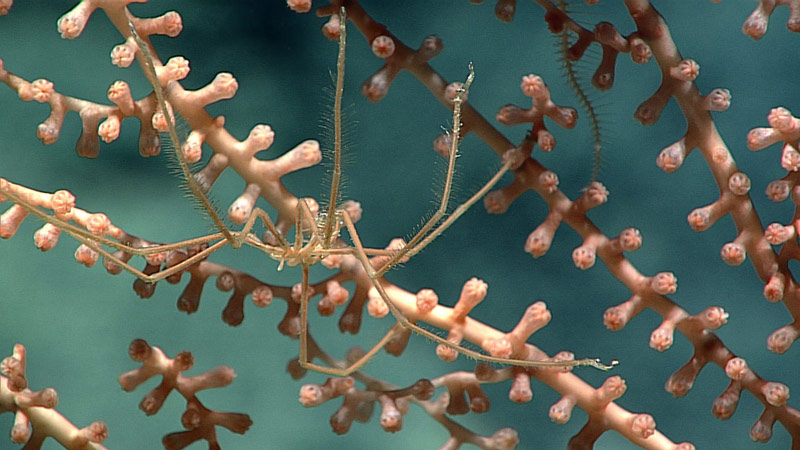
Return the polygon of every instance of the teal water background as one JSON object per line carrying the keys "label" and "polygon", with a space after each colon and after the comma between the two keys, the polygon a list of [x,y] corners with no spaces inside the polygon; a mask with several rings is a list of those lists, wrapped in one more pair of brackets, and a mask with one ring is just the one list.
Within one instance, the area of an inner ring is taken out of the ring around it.
{"label": "teal water background", "polygon": [[[179,429],[184,403],[174,392],[158,414],[148,418],[136,407],[154,381],[129,394],[120,390],[116,376],[136,366],[126,355],[130,340],[143,337],[169,354],[192,350],[196,363],[189,376],[224,363],[239,373],[231,386],[198,394],[207,408],[248,413],[255,423],[244,437],[219,430],[223,449],[437,448],[447,440],[447,432],[415,406],[404,419],[403,431],[391,435],[379,428],[377,412],[368,424],[355,423],[345,436],[334,436],[327,421],[341,403],[340,399],[307,410],[296,401],[301,384],[326,380],[312,373],[300,382],[283,373],[286,362],[297,356],[297,343],[276,332],[285,307],[279,300],[264,311],[246,303],[244,324],[232,329],[218,318],[228,296],[208,284],[198,313],[188,317],[174,308],[182,287],[160,282],[152,299],[140,300],[132,290],[131,275],[109,276],[100,266],[89,270],[72,261],[76,243],[65,236],[53,251],[42,254],[31,245],[32,234],[41,224],[29,218],[14,238],[0,243],[0,355],[9,355],[15,341],[27,345],[29,381],[34,390],[51,386],[59,390],[59,411],[81,427],[100,418],[110,426],[109,448],[160,448],[160,436]],[[746,393],[734,417],[724,423],[711,416],[711,404],[730,382],[719,367],[706,367],[687,396],[676,400],[662,388],[667,378],[691,357],[691,344],[680,335],[663,355],[649,348],[649,333],[661,323],[658,314],[645,310],[620,332],[610,333],[602,324],[603,311],[631,296],[601,263],[584,273],[572,266],[571,253],[582,241],[571,229],[560,227],[550,252],[536,261],[523,251],[524,239],[548,214],[545,203],[533,193],[526,193],[502,216],[489,215],[478,204],[420,255],[388,277],[409,291],[433,287],[444,304],[454,305],[464,281],[476,275],[489,283],[489,295],[472,315],[499,329],[510,330],[531,302],[546,300],[554,319],[530,341],[551,354],[566,349],[580,356],[622,361],[612,373],[627,379],[628,392],[617,402],[628,410],[653,414],[659,430],[676,442],[690,441],[700,449],[756,449],[747,434],[763,407]],[[728,347],[765,378],[798,388],[798,346],[779,356],[766,350],[766,336],[791,320],[782,305],[767,303],[750,262],[729,268],[719,258],[720,247],[736,238],[732,221],[725,217],[709,231],[696,233],[687,226],[686,214],[717,199],[718,192],[700,153],[692,153],[679,171],[667,175],[654,165],[657,154],[685,133],[685,121],[672,101],[655,127],[643,127],[632,118],[636,107],[657,89],[660,75],[655,62],[639,67],[621,54],[614,90],[597,98],[606,135],[600,179],[611,191],[609,202],[588,214],[609,237],[630,226],[641,229],[645,246],[628,257],[644,275],[674,271],[680,284],[672,299],[692,314],[717,304],[730,313],[729,323],[717,332]],[[255,123],[269,123],[276,132],[275,145],[259,157],[273,158],[306,139],[321,139],[320,119],[330,107],[331,70],[335,70],[336,45],[320,35],[324,19],[291,13],[282,2],[172,1],[130,6],[136,16],[155,16],[173,8],[183,16],[184,30],[178,38],[155,38],[160,57],[185,56],[193,69],[183,86],[198,89],[222,71],[232,72],[240,84],[236,98],[209,106],[212,115],[224,114],[229,132],[243,140]],[[104,212],[126,231],[156,241],[174,241],[206,233],[208,225],[183,197],[164,157],[142,159],[137,152],[138,124],[126,120],[120,140],[102,146],[97,160],[78,159],[74,151],[81,121],[70,113],[57,143],[45,148],[35,137],[36,126],[50,113],[46,105],[20,102],[10,88],[0,86],[0,176],[42,190],[70,189],[83,209]],[[444,165],[430,145],[452,117],[410,74],[400,73],[383,102],[371,105],[359,93],[360,84],[382,65],[351,25],[345,103],[348,107],[350,136],[345,197],[360,201],[365,211],[358,228],[366,245],[382,248],[392,237],[407,235],[433,207]],[[781,105],[799,111],[797,35],[785,30],[786,8],[778,9],[766,36],[756,43],[739,31],[755,2],[657,2],[682,53],[700,63],[699,89],[729,88],[734,98],[729,112],[715,113],[716,123],[741,169],[753,180],[751,194],[763,224],[791,221],[791,203],[773,204],[762,193],[769,182],[782,176],[779,145],[755,154],[746,149],[746,134],[752,127],[765,126],[768,109]],[[555,47],[537,6],[522,2],[511,25],[496,20],[491,3],[446,2],[364,2],[367,10],[409,46],[416,47],[427,34],[439,34],[446,48],[430,64],[448,80],[463,80],[470,60],[477,70],[469,101],[515,143],[524,136],[525,127],[506,128],[493,120],[496,110],[507,103],[529,106],[518,85],[523,74],[536,73],[546,79],[556,103],[579,107],[561,75]],[[28,79],[49,78],[59,92],[104,103],[106,87],[120,78],[130,83],[136,99],[151,92],[139,68],[120,69],[110,64],[109,52],[122,40],[101,12],[94,15],[80,39],[60,40],[55,20],[72,6],[67,2],[19,2],[0,21],[0,55],[7,69]],[[576,408],[568,425],[553,425],[546,412],[560,396],[535,380],[533,401],[519,406],[506,399],[510,382],[484,387],[493,402],[490,412],[453,418],[483,436],[510,425],[520,433],[520,449],[561,448],[585,424],[586,414]],[[576,199],[591,174],[591,143],[584,111],[576,129],[568,132],[548,123],[559,144],[552,153],[534,155],[560,177],[562,191]],[[436,358],[432,343],[416,337],[400,359],[380,354],[365,371],[399,385],[474,367],[468,360],[447,365]],[[462,143],[454,200],[464,200],[492,174],[498,158],[471,134]],[[291,285],[299,281],[299,270],[276,271],[276,263],[248,249],[221,252],[212,258],[275,284]],[[333,319],[312,316],[314,336],[339,355],[352,345],[370,346],[391,323],[366,317],[363,331],[356,337],[339,335]],[[285,176],[285,183],[295,195],[320,197],[327,189],[322,166]],[[634,29],[621,4],[579,7],[583,22],[611,21],[625,34]],[[244,185],[230,172],[214,188],[223,209],[239,195]],[[615,433],[605,433],[595,449],[635,448]],[[791,437],[778,425],[770,442],[756,448],[789,449]],[[609,374],[582,368],[575,373],[597,387]],[[0,435],[10,430],[13,418],[0,415]],[[0,436],[0,448],[15,448],[6,440]]]}

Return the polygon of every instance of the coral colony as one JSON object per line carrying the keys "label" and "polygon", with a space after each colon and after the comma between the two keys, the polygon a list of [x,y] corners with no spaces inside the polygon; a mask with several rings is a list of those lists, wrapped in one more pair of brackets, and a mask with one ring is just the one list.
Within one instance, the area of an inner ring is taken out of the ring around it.
{"label": "coral colony", "polygon": [[791,272],[800,254],[797,222],[800,121],[789,110],[798,106],[796,31],[800,30],[800,0],[743,2],[551,1],[360,2],[356,0],[259,2],[84,0],[76,4],[0,1],[0,106],[0,203],[0,343],[8,352],[0,364],[1,428],[10,429],[10,448],[166,448],[467,448],[671,449],[728,448],[800,448],[800,415],[788,396],[800,370],[794,341],[800,336],[800,292]]}

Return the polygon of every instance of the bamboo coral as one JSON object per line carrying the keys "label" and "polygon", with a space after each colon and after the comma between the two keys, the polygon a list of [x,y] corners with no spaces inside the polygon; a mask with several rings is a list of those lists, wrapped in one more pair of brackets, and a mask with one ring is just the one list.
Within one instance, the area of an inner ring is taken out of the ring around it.
{"label": "bamboo coral", "polygon": [[[553,320],[530,340],[553,354],[562,349],[623,361],[616,370],[627,388],[619,402],[634,412],[628,428],[649,436],[653,425],[675,442],[692,441],[698,448],[747,446],[747,429],[760,441],[768,438],[777,419],[769,448],[786,448],[798,434],[795,411],[782,383],[794,389],[796,301],[790,263],[796,255],[792,206],[768,204],[760,193],[768,187],[772,200],[793,199],[794,174],[769,184],[795,167],[796,136],[782,131],[796,108],[792,84],[782,74],[797,72],[790,57],[796,36],[774,25],[757,44],[738,30],[752,8],[732,2],[665,5],[660,9],[683,56],[675,59],[654,16],[640,7],[647,2],[628,1],[632,14],[601,3],[590,8],[635,46],[649,40],[654,59],[640,67],[618,60],[611,90],[602,100],[612,136],[599,177],[604,186],[582,193],[592,165],[580,114],[574,131],[551,130],[559,144],[548,156],[532,150],[543,166],[521,171],[490,203],[498,217],[472,209],[441,239],[387,278],[411,292],[433,287],[442,308],[455,304],[465,280],[477,275],[490,285],[487,297],[468,314],[500,330],[512,330],[528,305],[545,299]],[[2,247],[1,326],[11,345],[18,340],[31,347],[30,375],[62,374],[64,383],[43,381],[75,394],[58,409],[76,423],[102,418],[110,425],[109,447],[160,436],[171,428],[129,414],[136,402],[112,384],[129,365],[123,348],[143,332],[169,354],[187,347],[207,360],[236,367],[240,378],[224,392],[225,409],[247,411],[256,424],[244,437],[219,434],[224,448],[251,447],[267,441],[278,448],[298,448],[329,431],[330,404],[304,410],[297,400],[299,386],[282,375],[285,362],[296,357],[296,346],[270,330],[277,324],[290,335],[294,319],[279,306],[258,313],[242,300],[258,288],[258,304],[292,296],[288,290],[266,289],[260,280],[288,288],[298,282],[297,273],[277,273],[254,253],[221,254],[206,273],[194,273],[184,294],[163,282],[144,287],[151,300],[142,303],[130,289],[131,277],[111,277],[68,264],[76,246],[63,242],[44,255],[32,252],[28,239],[42,224],[29,217]],[[466,114],[460,185],[466,193],[487,178],[486,164],[497,164],[473,134],[495,149],[524,141],[523,133],[490,121],[501,105],[525,101],[518,88],[522,75],[541,74],[559,105],[576,106],[560,79],[541,8],[499,1],[496,21],[491,5],[421,6],[402,16],[396,6],[364,4],[365,14],[386,23],[382,30],[361,17],[367,43],[351,37],[351,93],[366,79],[364,91],[376,105],[351,95],[357,117],[347,193],[365,208],[359,230],[377,247],[411,230],[427,209],[428,169],[439,157],[428,150],[447,114],[405,71],[407,61],[427,62],[448,79],[462,79],[466,60],[474,61],[478,77],[468,102],[492,124],[490,129]],[[103,17],[62,20],[59,27],[74,43],[39,37],[67,7],[47,5],[31,14],[20,1],[0,21],[3,67],[27,80],[48,79],[21,91],[3,89],[2,177],[47,193],[69,188],[84,211],[101,211],[127,232],[165,242],[205,233],[207,227],[183,202],[163,159],[142,160],[132,153],[153,154],[153,133],[137,142],[128,113],[131,100],[151,92],[143,77],[131,69],[104,72],[116,44],[116,62],[131,59],[128,40],[102,33]],[[176,4],[184,29],[176,39],[153,38],[163,59],[182,54],[193,66],[183,85],[198,90],[222,70],[235,74],[238,95],[209,109],[233,136],[245,143],[254,123],[270,123],[255,134],[253,150],[272,140],[268,159],[319,134],[316,123],[335,49],[318,32],[324,21],[290,12],[282,3],[244,11],[194,2],[193,7]],[[434,347],[414,338],[398,362],[381,355],[365,372],[396,385],[380,388],[392,392],[426,377],[439,391],[424,408],[434,420],[397,416],[412,394],[375,395],[379,388],[359,380],[350,399],[370,398],[385,411],[381,424],[403,431],[390,436],[374,424],[355,427],[334,442],[339,446],[431,447],[472,442],[563,447],[587,417],[572,408],[580,399],[569,395],[560,398],[518,369],[479,370],[459,357],[455,366],[437,362]],[[340,317],[339,328],[360,334],[340,341],[332,319],[312,317],[314,338],[337,351],[377,340],[373,319],[356,315],[370,295],[344,278],[336,283],[355,292]],[[57,92],[115,106],[84,113],[82,124],[57,112],[39,128],[39,138],[57,147],[41,150],[33,129],[49,111],[14,98],[51,100]],[[217,198],[245,216],[257,189],[211,164]],[[322,170],[314,168],[281,178],[295,197],[318,196],[325,188]],[[492,400],[486,419],[463,430],[448,405],[485,405],[480,389]],[[782,152],[744,153],[749,129],[768,126],[775,131],[751,133],[783,144]],[[206,287],[203,307],[197,308],[205,280],[215,275],[229,302],[226,323],[242,322],[235,330],[219,320],[218,294]],[[163,17],[165,34],[174,34],[177,22],[159,5],[130,5],[136,17]],[[86,393],[87,367],[91,368],[92,390],[106,394],[105,407],[75,399]],[[576,416],[565,426],[533,420],[551,405],[554,421]],[[591,410],[580,443],[602,429]],[[605,386],[598,374],[582,371],[564,379],[584,378],[594,387]],[[604,433],[595,445],[624,449],[613,433]],[[585,38],[625,49],[612,37],[594,31]],[[315,286],[319,297],[338,298],[336,284]],[[195,315],[186,319],[169,303],[177,297]],[[303,425],[302,431],[280,434],[277,421]],[[729,148],[703,132],[715,123]],[[764,223],[779,223],[764,238],[752,208]],[[107,87],[123,77],[132,95],[118,85],[106,101]],[[688,108],[683,115],[668,102],[672,93]],[[308,373],[302,383],[325,385],[325,378]],[[34,43],[51,49],[47,59],[31,52]],[[75,160],[74,141],[83,155],[98,155],[95,161]],[[210,135],[197,132],[189,140],[195,149]],[[476,388],[478,378],[508,382]],[[631,119],[641,103],[637,117],[655,126],[643,128]],[[733,235],[727,213],[732,213],[741,231]],[[506,396],[532,402],[521,407],[505,400]],[[614,378],[608,390],[619,394],[623,385]],[[699,158],[710,160],[713,183]],[[783,302],[792,315],[762,299]],[[712,359],[723,368],[699,370]],[[550,25],[562,15],[549,8]],[[101,145],[95,133],[117,142]],[[370,53],[375,41],[384,59]],[[709,118],[697,112],[722,109]],[[547,202],[526,192],[532,186]],[[217,119],[201,131],[223,126]],[[767,114],[782,105],[788,113]],[[541,230],[525,249],[526,237]],[[580,237],[560,225],[573,225]]]}

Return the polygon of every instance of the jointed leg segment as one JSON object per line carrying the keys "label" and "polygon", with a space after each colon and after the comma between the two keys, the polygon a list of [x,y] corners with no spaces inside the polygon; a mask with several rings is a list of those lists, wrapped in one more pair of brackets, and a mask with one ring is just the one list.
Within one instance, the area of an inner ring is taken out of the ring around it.
{"label": "jointed leg segment", "polygon": [[[306,201],[299,200],[296,208],[295,237],[293,243],[286,238],[263,209],[255,207],[241,231],[229,230],[212,206],[205,192],[196,182],[180,149],[180,143],[172,118],[168,115],[163,87],[158,82],[148,44],[139,38],[131,25],[131,32],[142,51],[146,72],[167,122],[170,135],[176,146],[176,156],[193,196],[197,197],[212,219],[219,232],[182,242],[139,248],[98,235],[40,210],[35,202],[30,202],[0,184],[0,197],[6,197],[30,213],[66,232],[83,244],[125,270],[146,282],[155,282],[187,268],[228,244],[238,248],[245,244],[258,248],[279,262],[279,271],[285,263],[300,266],[302,271],[300,310],[301,319],[299,361],[302,367],[335,376],[346,376],[360,369],[403,327],[476,360],[519,366],[556,367],[588,365],[604,369],[610,368],[592,359],[569,361],[525,361],[494,357],[455,344],[411,322],[387,293],[380,278],[399,263],[417,254],[448,228],[454,221],[491,189],[512,166],[514,158],[506,157],[503,165],[482,188],[446,218],[461,131],[461,108],[474,77],[472,65],[466,82],[453,99],[453,125],[446,178],[440,204],[434,213],[404,247],[398,250],[381,250],[364,248],[349,213],[337,206],[341,168],[341,104],[343,89],[346,16],[342,7],[334,118],[335,129],[334,172],[328,208],[319,222]],[[376,291],[398,321],[376,345],[348,367],[327,367],[309,361],[308,306],[311,295],[309,287],[309,267],[329,255],[352,255],[358,259]],[[134,268],[102,247],[107,246],[132,255],[144,256],[212,242],[210,246],[176,265],[151,275]],[[276,245],[264,242],[250,232],[259,218],[274,238]],[[339,247],[339,232],[342,224],[348,229],[353,246]],[[368,255],[382,255],[385,262],[379,267],[373,267]]]}
{"label": "jointed leg segment", "polygon": [[324,366],[313,363],[309,359],[308,351],[309,347],[308,320],[308,305],[310,298],[309,294],[310,292],[308,278],[309,265],[303,264],[302,267],[303,276],[302,281],[302,290],[300,310],[301,323],[299,356],[298,360],[301,367],[329,375],[336,376],[347,376],[360,369],[382,348],[389,342],[394,335],[403,326],[399,322],[392,327],[376,345],[348,367],[342,368]]}
{"label": "jointed leg segment", "polygon": [[350,217],[345,216],[345,223],[353,239],[355,255],[367,271],[373,270],[370,279],[372,284],[397,321],[397,324],[413,332],[421,335],[468,357],[480,361],[526,367],[560,367],[589,366],[608,371],[612,366],[603,365],[596,359],[584,359],[569,361],[531,361],[494,357],[453,343],[442,337],[411,322],[407,318],[392,300],[383,286],[379,277],[372,275],[376,274],[366,254]]}
{"label": "jointed leg segment", "polygon": [[434,213],[404,247],[396,252],[382,267],[378,268],[376,273],[370,277],[380,277],[402,260],[415,254],[422,250],[430,241],[423,238],[439,223],[446,213],[452,187],[452,180],[455,169],[455,162],[458,152],[458,146],[460,138],[461,122],[461,106],[467,95],[474,78],[474,71],[470,62],[468,77],[462,88],[458,90],[453,100],[453,125],[446,177],[440,204]]}

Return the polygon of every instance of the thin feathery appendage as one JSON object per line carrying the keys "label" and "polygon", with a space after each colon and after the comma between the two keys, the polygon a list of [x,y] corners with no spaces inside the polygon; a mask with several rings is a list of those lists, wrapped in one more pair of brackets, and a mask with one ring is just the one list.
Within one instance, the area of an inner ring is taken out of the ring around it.
{"label": "thin feathery appendage", "polygon": [[[445,193],[445,189],[447,182],[447,176],[449,165],[449,155],[452,148],[452,141],[454,125],[451,118],[448,124],[440,126],[441,135],[436,139],[441,139],[446,140],[447,144],[444,152],[436,155],[433,162],[432,179],[430,190],[432,196],[431,200],[432,212],[436,210],[441,202]],[[464,137],[464,133],[461,129],[459,140],[456,146],[455,163],[453,170],[449,193],[451,197],[449,203],[451,207],[460,198],[464,198],[484,184],[480,181],[476,181],[476,186],[468,186],[473,181],[473,177],[465,173],[462,169],[462,165],[459,160],[462,155],[461,145]],[[451,86],[458,86],[458,84],[451,84]],[[473,187],[476,189],[469,189],[469,187]],[[493,171],[489,176],[495,172]]]}
{"label": "thin feathery appendage", "polygon": [[[392,256],[376,273],[376,277],[380,277],[401,261],[420,251],[456,219],[451,216],[446,222],[440,222],[447,211],[452,185],[452,181],[455,169],[455,163],[458,152],[458,147],[461,136],[462,103],[465,101],[475,76],[473,64],[469,63],[469,74],[463,85],[452,84],[447,88],[455,87],[452,97],[453,107],[453,125],[449,153],[447,171],[438,209],[432,214],[430,218],[409,241]],[[428,234],[437,224],[436,234],[432,237]]]}
{"label": "thin feathery appendage", "polygon": [[[318,122],[321,136],[319,140],[323,157],[320,165],[325,170],[320,180],[320,185],[330,187],[333,182],[336,158],[335,151],[337,139],[340,148],[339,157],[340,166],[338,184],[338,196],[333,203],[340,209],[349,181],[347,168],[352,165],[354,157],[352,150],[356,141],[355,136],[355,122],[352,118],[354,111],[353,105],[347,105],[343,104],[337,116],[335,105],[336,89],[336,74],[331,70],[331,86],[323,88],[320,103],[321,113]],[[320,214],[320,218],[327,217],[330,204],[330,189],[319,198],[320,208],[324,213]],[[335,124],[338,118],[341,125],[340,132],[337,138]]]}
{"label": "thin feathery appendage", "polygon": [[[171,174],[181,180],[179,186],[185,197],[189,199],[204,219],[213,221],[213,217],[207,213],[207,203],[219,218],[221,210],[218,199],[211,195],[209,187],[198,184],[195,176],[202,165],[202,160],[191,162],[186,159],[186,155],[183,149],[190,131],[190,126],[177,115],[172,120],[178,141],[171,137],[172,133],[168,131],[169,138],[161,139],[161,145],[167,156],[167,165]],[[189,180],[198,185],[205,197],[196,196]],[[177,155],[183,156],[181,160]],[[189,178],[185,177],[188,172]]]}
{"label": "thin feathery appendage", "polygon": [[[417,221],[413,226],[410,231],[405,234],[402,240],[403,246],[422,231],[424,226],[433,219],[435,209],[431,209],[425,212]],[[438,207],[439,202],[441,202],[441,190],[434,190],[434,198],[431,202],[431,206],[434,208]],[[395,264],[394,268],[401,268],[406,259],[403,259]],[[403,247],[399,247],[392,251],[396,252]],[[441,219],[436,223],[441,223]]]}
{"label": "thin feathery appendage", "polygon": [[[437,154],[433,161],[432,178],[430,187],[428,205],[423,214],[419,217],[410,230],[403,235],[403,243],[410,243],[413,238],[423,232],[426,225],[433,220],[434,225],[439,225],[450,216],[458,205],[483,186],[485,178],[467,180],[474,181],[469,188],[465,188],[465,176],[459,163],[460,148],[456,147],[455,164],[450,178],[448,179],[449,158],[443,159]],[[441,127],[446,136],[450,139],[453,129],[452,124],[447,127]],[[397,262],[394,268],[401,268],[405,259]],[[446,202],[446,209],[442,209],[442,203],[445,199],[445,195],[449,196]],[[490,177],[496,173],[495,170],[486,176]],[[438,219],[434,216],[441,211]],[[450,146],[448,146],[447,155],[450,151]]]}
{"label": "thin feathery appendage", "polygon": [[[593,143],[593,165],[589,184],[594,183],[598,178],[601,165],[601,155],[603,148],[603,131],[598,115],[598,110],[589,95],[584,81],[578,72],[577,61],[570,58],[568,51],[573,44],[570,40],[570,32],[568,27],[563,27],[558,36],[558,42],[557,47],[559,52],[561,65],[566,81],[577,97],[582,108],[587,114],[591,130]],[[567,14],[568,3],[564,0],[559,0],[558,5],[559,9]]]}
{"label": "thin feathery appendage", "polygon": [[346,22],[347,20],[345,8],[343,6],[340,10],[340,18],[338,48],[336,87],[334,99],[334,118],[333,122],[334,130],[334,158],[328,209],[327,218],[323,232],[323,241],[326,248],[331,246],[332,242],[336,237],[334,233],[336,219],[335,216],[339,193],[339,186],[341,175],[342,131],[341,105],[344,88],[345,64],[346,36]]}
{"label": "thin feathery appendage", "polygon": [[[619,363],[613,360],[610,365],[602,364],[599,359],[589,358],[576,360],[550,361],[517,359],[494,356],[470,349],[442,337],[435,333],[410,322],[389,294],[383,280],[377,276],[377,272],[369,269],[372,265],[368,259],[352,220],[348,216],[344,216],[344,222],[352,237],[356,256],[367,270],[372,286],[395,318],[400,326],[437,343],[455,353],[477,361],[523,367],[549,367],[558,368],[582,366],[588,366],[603,370],[609,370]],[[468,202],[461,206],[446,222],[455,220],[472,204]],[[490,189],[497,180],[492,178],[476,196],[483,194]],[[513,158],[508,158],[497,178],[507,171]],[[426,243],[435,234],[450,224],[443,224],[425,239]],[[397,288],[387,283],[388,288],[397,293]],[[428,322],[434,325],[445,325],[432,322]],[[355,369],[351,367],[348,373]]]}
{"label": "thin feathery appendage", "polygon": [[213,223],[215,228],[224,235],[225,239],[232,243],[236,247],[242,245],[234,237],[228,229],[217,210],[215,205],[201,185],[197,182],[192,173],[186,157],[181,150],[181,143],[173,117],[171,116],[164,91],[159,83],[152,56],[149,47],[138,34],[132,22],[128,22],[131,32],[140,50],[144,62],[143,66],[146,77],[152,86],[160,109],[163,114],[167,127],[168,134],[172,142],[172,154],[177,161],[188,194],[199,201],[203,210]]}
{"label": "thin feathery appendage", "polygon": [[504,163],[494,175],[482,188],[477,191],[466,201],[460,205],[434,230],[422,239],[416,247],[411,249],[406,253],[405,257],[410,258],[418,253],[431,242],[439,236],[472,206],[487,194],[516,162],[512,149],[504,158]]}
{"label": "thin feathery appendage", "polygon": [[[328,220],[330,200],[328,197],[331,184],[333,180],[334,165],[333,144],[334,139],[333,126],[333,104],[331,95],[331,101],[328,110],[324,112],[319,121],[322,135],[320,142],[330,143],[330,145],[320,145],[323,156],[321,163],[324,172],[319,179],[319,184],[325,191],[318,201],[318,211],[314,216],[314,220],[320,231],[320,247],[335,248],[343,244],[340,240],[341,218],[332,221],[332,237],[330,246],[325,246],[323,233]],[[340,214],[354,205],[360,212],[360,203],[346,198],[346,193],[349,187],[350,177],[347,169],[356,155],[350,151],[354,148],[349,144],[352,140],[348,129],[351,122],[347,120],[348,116],[343,109],[342,114],[342,134],[341,139],[343,152],[341,156],[341,174],[339,178],[338,198],[335,202],[336,206],[335,214]]]}
{"label": "thin feathery appendage", "polygon": [[[0,237],[7,239],[14,235],[22,222],[29,215],[36,216],[47,224],[35,234],[34,240],[39,250],[48,251],[55,247],[63,231],[83,245],[75,252],[77,262],[92,267],[101,255],[105,259],[104,264],[109,272],[116,273],[111,267],[126,271],[146,282],[155,282],[176,273],[201,260],[228,243],[219,232],[209,235],[169,244],[159,244],[146,241],[131,235],[113,225],[105,214],[89,212],[74,206],[74,197],[67,191],[59,191],[54,194],[44,193],[17,185],[0,177],[0,200],[9,200],[16,205],[0,216]],[[120,252],[129,256],[138,255],[152,261],[163,261],[165,253],[196,245],[208,244],[219,239],[205,250],[168,269],[152,274],[145,273],[128,264],[128,258],[118,256]],[[117,250],[117,254],[113,254],[102,247],[107,246]],[[54,214],[47,214],[39,208],[53,209]]]}

